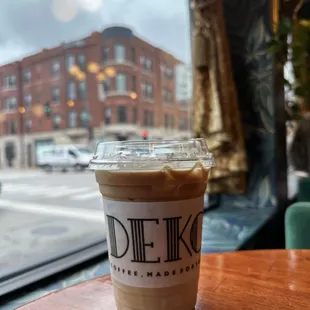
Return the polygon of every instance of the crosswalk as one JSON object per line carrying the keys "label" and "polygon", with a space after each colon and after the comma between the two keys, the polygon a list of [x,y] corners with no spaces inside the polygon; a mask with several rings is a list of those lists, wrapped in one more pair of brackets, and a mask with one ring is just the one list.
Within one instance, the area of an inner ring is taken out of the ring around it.
{"label": "crosswalk", "polygon": [[23,183],[7,183],[7,182],[2,185],[2,196],[6,197],[7,196],[17,196],[43,198],[47,198],[51,199],[58,198],[64,198],[75,201],[84,201],[92,199],[100,198],[101,196],[99,191],[93,187],[89,187],[85,186],[84,187],[80,187],[60,185],[46,185],[34,184],[34,185]]}
{"label": "crosswalk", "polygon": [[0,182],[5,181],[16,180],[25,179],[29,179],[43,175],[43,172],[41,171],[21,171],[23,172],[15,171],[1,171],[0,169]]}

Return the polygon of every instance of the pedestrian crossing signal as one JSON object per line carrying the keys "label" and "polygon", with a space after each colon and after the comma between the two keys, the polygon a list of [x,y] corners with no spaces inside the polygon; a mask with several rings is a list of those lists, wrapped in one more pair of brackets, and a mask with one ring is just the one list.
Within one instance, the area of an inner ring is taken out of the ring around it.
{"label": "pedestrian crossing signal", "polygon": [[46,102],[44,105],[44,113],[47,118],[50,117],[51,113],[51,107],[49,102]]}

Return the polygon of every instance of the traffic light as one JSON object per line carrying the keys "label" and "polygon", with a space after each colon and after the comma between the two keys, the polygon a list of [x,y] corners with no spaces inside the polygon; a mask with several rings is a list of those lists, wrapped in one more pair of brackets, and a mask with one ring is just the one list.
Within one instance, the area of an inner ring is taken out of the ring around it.
{"label": "traffic light", "polygon": [[143,140],[147,140],[148,138],[148,134],[145,130],[142,134],[142,136]]}
{"label": "traffic light", "polygon": [[51,107],[49,102],[46,102],[44,105],[44,113],[47,118],[49,118],[51,115]]}

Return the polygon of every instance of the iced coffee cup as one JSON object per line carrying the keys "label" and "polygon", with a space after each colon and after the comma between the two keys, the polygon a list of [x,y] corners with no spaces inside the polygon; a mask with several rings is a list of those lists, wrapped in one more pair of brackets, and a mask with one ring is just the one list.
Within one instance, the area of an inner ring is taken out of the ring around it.
{"label": "iced coffee cup", "polygon": [[210,169],[214,164],[214,160],[203,139],[192,139],[176,141],[136,141],[106,142],[98,144],[94,157],[91,161],[90,168],[95,170],[96,178],[103,198],[111,274],[117,310],[172,310],[176,309],[189,310],[194,309],[196,302],[200,263],[201,239],[204,195]]}

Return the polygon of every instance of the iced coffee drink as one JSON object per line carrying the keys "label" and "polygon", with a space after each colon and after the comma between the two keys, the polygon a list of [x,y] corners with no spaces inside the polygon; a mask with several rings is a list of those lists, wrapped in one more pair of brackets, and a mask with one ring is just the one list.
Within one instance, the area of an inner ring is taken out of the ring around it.
{"label": "iced coffee drink", "polygon": [[203,200],[210,169],[214,165],[214,161],[203,138],[183,141],[132,141],[99,143],[90,167],[95,170],[97,181],[103,198],[107,229],[109,254],[111,273],[116,304],[119,310],[168,310],[181,309],[188,310],[195,309],[200,262],[201,238],[203,210]]}

